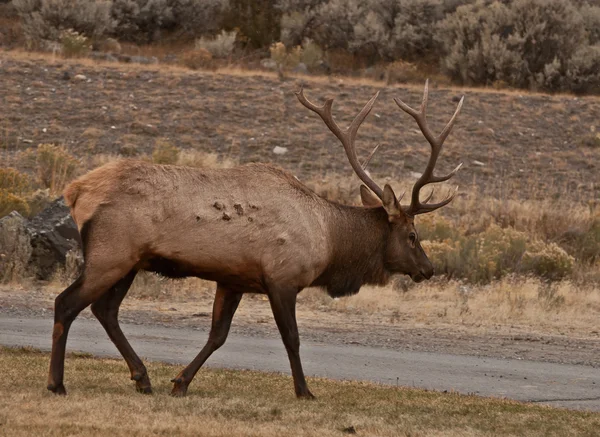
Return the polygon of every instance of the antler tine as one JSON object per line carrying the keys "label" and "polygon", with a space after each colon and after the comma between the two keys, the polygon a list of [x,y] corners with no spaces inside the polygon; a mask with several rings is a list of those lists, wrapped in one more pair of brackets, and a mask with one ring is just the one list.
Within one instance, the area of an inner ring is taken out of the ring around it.
{"label": "antler tine", "polygon": [[423,204],[427,204],[433,197],[435,191],[435,187],[434,189],[433,187],[430,193],[426,199],[421,203]]}
{"label": "antler tine", "polygon": [[333,99],[327,99],[323,106],[318,106],[308,100],[304,95],[302,87],[298,92],[295,93],[299,101],[306,107],[320,116],[327,126],[340,141],[344,148],[349,161],[354,171],[357,175],[365,184],[373,192],[381,199],[383,198],[383,191],[366,173],[364,169],[375,152],[378,147],[372,152],[363,166],[361,166],[358,160],[354,144],[357,133],[360,126],[371,110],[379,94],[379,91],[368,101],[346,130],[342,130],[334,120],[332,114],[332,109]]}
{"label": "antler tine", "polygon": [[375,147],[371,152],[362,165],[363,170],[367,170],[366,169],[371,159],[380,147],[381,145],[381,143],[380,143],[375,146]]}
{"label": "antler tine", "polygon": [[456,192],[441,202],[433,204],[427,204],[432,199],[433,191],[424,202],[420,202],[419,195],[421,188],[427,184],[445,181],[451,178],[461,168],[462,163],[457,166],[453,171],[444,176],[435,176],[433,172],[440,152],[444,142],[454,125],[462,107],[464,100],[464,95],[461,99],[453,115],[440,134],[436,137],[427,124],[426,114],[428,99],[428,79],[425,84],[421,106],[419,112],[407,105],[399,99],[393,99],[399,107],[414,118],[423,134],[431,146],[431,154],[425,170],[421,176],[416,182],[413,187],[410,206],[406,211],[407,214],[412,216],[423,213],[432,211],[449,203],[454,197]]}
{"label": "antler tine", "polygon": [[442,207],[450,203],[455,197],[458,191],[458,187],[457,185],[453,191],[448,193],[447,197],[442,201],[434,204],[430,204],[426,203],[430,200],[430,198],[433,192],[429,195],[427,200],[420,205],[419,210],[414,214],[420,214],[430,212]]}

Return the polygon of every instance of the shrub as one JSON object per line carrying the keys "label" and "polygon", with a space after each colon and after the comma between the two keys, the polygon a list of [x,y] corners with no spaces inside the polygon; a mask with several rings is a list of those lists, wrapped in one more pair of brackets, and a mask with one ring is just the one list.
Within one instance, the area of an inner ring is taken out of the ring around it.
{"label": "shrub", "polygon": [[209,68],[212,64],[212,60],[213,56],[209,51],[203,48],[197,48],[199,49],[190,50],[181,55],[181,63],[189,68],[196,70],[197,69]]}
{"label": "shrub", "polygon": [[62,47],[62,52],[64,56],[69,57],[82,57],[88,54],[91,47],[89,43],[88,38],[80,34],[72,29],[68,29],[61,32],[60,38],[60,42]]}
{"label": "shrub", "polygon": [[173,27],[175,23],[172,4],[174,0],[112,0],[112,6],[110,12],[111,16],[115,23],[115,34],[121,39],[140,42],[151,42],[155,40],[159,37],[161,28],[168,28]]}
{"label": "shrub", "polygon": [[585,31],[586,29],[589,44],[592,45],[600,44],[600,6],[593,6],[588,4],[584,4],[580,10],[584,25]]}
{"label": "shrub", "polygon": [[526,272],[530,272],[542,277],[552,280],[559,280],[564,278],[571,274],[573,270],[574,258],[566,253],[564,250],[554,243],[545,244],[540,242],[535,242],[523,253],[521,271]]}
{"label": "shrub", "polygon": [[512,228],[502,228],[493,224],[480,233],[469,235],[462,234],[445,219],[424,220],[420,227],[423,247],[434,265],[435,269],[450,278],[458,278],[477,283],[486,283],[513,273],[530,273],[551,280],[560,280],[572,274],[575,259],[555,243],[544,243]]}
{"label": "shrub", "polygon": [[226,58],[231,55],[235,46],[237,31],[228,32],[224,30],[214,38],[202,37],[195,42],[195,48],[207,50],[214,58]]}
{"label": "shrub", "polygon": [[454,14],[448,16],[440,23],[438,37],[443,52],[442,69],[454,79],[462,83],[489,84],[504,82],[512,86],[583,92],[597,90],[600,83],[600,49],[589,45],[590,38],[596,38],[594,31],[587,30],[583,17],[571,2],[564,0],[516,0],[506,5],[497,1],[487,6],[483,1],[459,7]]}
{"label": "shrub", "polygon": [[522,60],[508,48],[515,42],[506,40],[509,34],[512,22],[512,17],[507,6],[501,3],[495,2],[488,6],[483,1],[479,1],[475,4],[458,7],[455,13],[446,17],[439,25],[438,39],[444,53],[441,63],[443,71],[456,81],[469,84],[490,84],[498,80],[502,80],[511,83],[520,78],[513,77],[516,66]]}
{"label": "shrub", "polygon": [[176,23],[179,29],[188,34],[195,36],[207,34],[213,34],[221,29],[225,13],[229,7],[229,0],[170,0],[174,22]]}
{"label": "shrub", "polygon": [[22,155],[21,159],[25,165],[35,170],[39,184],[49,189],[52,194],[60,194],[66,185],[75,175],[80,163],[74,156],[70,154],[64,146],[59,146],[52,144],[41,144],[35,149],[31,149],[27,151]]}
{"label": "shrub", "polygon": [[29,175],[20,172],[13,168],[7,167],[9,168],[0,168],[0,190],[5,190],[17,195],[23,195],[29,193],[32,189],[32,181]]}
{"label": "shrub", "polygon": [[432,56],[435,52],[435,36],[436,24],[442,17],[442,0],[400,0],[399,4],[401,12],[397,14],[394,21],[393,41],[394,47],[394,55],[403,59],[414,60],[427,56]]}
{"label": "shrub", "polygon": [[239,31],[240,39],[249,46],[253,48],[264,48],[268,47],[279,38],[280,32],[281,11],[275,7],[275,0],[229,0],[229,9],[224,13],[223,24],[224,29],[235,29]]}
{"label": "shrub", "polygon": [[302,46],[296,46],[290,49],[286,48],[282,41],[271,45],[269,49],[271,58],[277,62],[281,66],[289,68],[293,68],[297,66],[302,62],[310,69],[316,69],[323,61],[323,52],[319,46],[316,43],[309,39],[304,39]]}
{"label": "shrub", "polygon": [[71,29],[88,37],[97,38],[111,32],[115,28],[115,23],[111,16],[112,1],[106,0],[13,0],[14,5],[22,21],[23,31],[30,47],[41,47],[43,40],[59,41],[62,30]]}
{"label": "shrub", "polygon": [[5,189],[0,189],[0,218],[4,217],[14,211],[16,211],[23,216],[28,217],[31,211],[26,199]]}
{"label": "shrub", "polygon": [[178,148],[167,141],[158,139],[156,143],[155,147],[152,154],[152,161],[157,164],[168,164],[173,165],[177,163],[179,156],[180,152]]}

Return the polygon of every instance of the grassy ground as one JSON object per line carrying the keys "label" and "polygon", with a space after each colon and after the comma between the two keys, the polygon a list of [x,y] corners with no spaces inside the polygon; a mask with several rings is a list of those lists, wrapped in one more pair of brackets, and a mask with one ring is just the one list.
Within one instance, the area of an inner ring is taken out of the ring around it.
{"label": "grassy ground", "polygon": [[600,428],[600,414],[577,412],[502,400],[352,382],[339,382],[312,378],[309,383],[319,398],[315,401],[298,401],[292,396],[290,376],[246,371],[201,370],[187,398],[177,399],[169,397],[169,380],[178,370],[173,366],[149,362],[149,371],[155,382],[155,393],[152,397],[134,393],[132,385],[126,381],[128,373],[122,361],[96,359],[85,356],[69,356],[66,377],[71,391],[66,398],[54,396],[44,391],[48,354],[30,350],[0,348],[0,434],[10,436],[38,435],[43,436],[83,435],[88,436],[186,435],[201,436],[339,436],[350,434],[377,436],[470,436],[499,435],[540,436],[595,436]]}

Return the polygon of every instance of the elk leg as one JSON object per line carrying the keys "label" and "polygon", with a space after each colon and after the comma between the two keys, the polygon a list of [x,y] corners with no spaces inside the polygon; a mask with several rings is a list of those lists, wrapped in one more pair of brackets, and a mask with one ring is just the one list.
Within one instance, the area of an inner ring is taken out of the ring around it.
{"label": "elk leg", "polygon": [[286,293],[269,292],[269,298],[273,314],[284,344],[287,351],[292,373],[296,395],[299,398],[313,399],[314,397],[308,388],[302,367],[299,351],[300,344],[295,312],[296,302],[296,290]]}
{"label": "elk leg", "polygon": [[216,294],[213,306],[212,325],[207,342],[200,352],[188,366],[175,378],[171,381],[175,384],[170,395],[178,397],[182,397],[186,395],[188,386],[193,379],[200,368],[210,356],[210,355],[224,344],[228,335],[232,320],[236,310],[242,297],[242,293],[237,293],[229,290],[221,284],[217,284]]}
{"label": "elk leg", "polygon": [[118,318],[119,308],[131,285],[137,273],[137,270],[132,270],[105,294],[92,304],[91,309],[93,313],[100,322],[115,345],[125,360],[131,373],[131,379],[136,381],[136,387],[138,392],[148,394],[152,394],[151,383],[147,371],[143,363],[126,338],[119,325]]}
{"label": "elk leg", "polygon": [[72,323],[80,312],[109,290],[130,268],[129,266],[125,272],[120,267],[100,272],[91,272],[87,270],[56,298],[55,302],[54,323],[52,338],[52,348],[47,388],[57,394],[67,394],[63,383],[65,351],[68,333]]}

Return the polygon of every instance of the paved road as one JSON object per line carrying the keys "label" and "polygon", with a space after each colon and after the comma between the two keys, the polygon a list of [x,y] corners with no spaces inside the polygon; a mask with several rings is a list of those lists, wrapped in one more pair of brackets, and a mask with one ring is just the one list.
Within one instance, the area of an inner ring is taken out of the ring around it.
{"label": "paved road", "polygon": [[[438,390],[450,390],[484,396],[503,397],[576,409],[600,411],[600,369],[584,366],[432,353],[401,351],[360,346],[338,345],[303,342],[301,348],[304,368],[307,375],[339,379],[369,380],[380,383]],[[182,364],[187,364],[199,351],[208,333],[192,329],[123,324],[123,330],[140,356],[153,360]],[[208,360],[207,366],[283,372],[289,374],[289,366],[283,345],[280,340],[238,336],[232,334],[225,345]],[[8,346],[31,346],[45,350],[50,348],[52,320],[19,318],[0,315],[0,344]],[[81,319],[74,321],[69,338],[68,350],[79,350],[99,356],[120,356],[96,320]]]}

